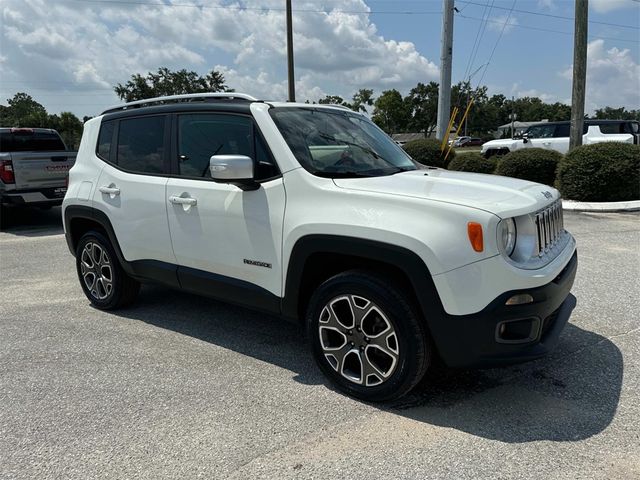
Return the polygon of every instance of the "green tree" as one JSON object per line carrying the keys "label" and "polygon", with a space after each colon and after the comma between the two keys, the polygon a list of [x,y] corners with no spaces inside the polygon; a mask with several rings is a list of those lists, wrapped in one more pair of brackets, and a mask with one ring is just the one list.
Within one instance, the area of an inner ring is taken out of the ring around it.
{"label": "green tree", "polygon": [[47,128],[48,116],[45,107],[36,101],[29,95],[23,92],[17,92],[12,99],[7,99],[8,106],[0,110],[0,126],[21,127]]}
{"label": "green tree", "polygon": [[323,98],[318,101],[319,104],[336,105],[350,106],[350,105],[346,103],[342,97],[335,95],[327,95]]}
{"label": "green tree", "polygon": [[419,83],[411,90],[408,96],[405,100],[407,102],[411,117],[408,122],[408,130],[415,132],[424,132],[428,135],[435,129],[437,121],[438,83],[432,81],[427,84]]}
{"label": "green tree", "polygon": [[113,89],[122,101],[127,102],[162,96],[182,94],[214,92],[229,92],[234,91],[226,86],[223,74],[214,70],[202,77],[196,72],[184,69],[174,72],[163,66],[156,73],[150,72],[145,76],[134,74],[124,85],[119,83]]}
{"label": "green tree", "polygon": [[20,92],[15,94],[13,98],[7,100],[8,106],[0,105],[0,125],[12,127],[51,128],[57,130],[65,142],[68,148],[73,149],[77,149],[82,134],[83,124],[72,112],[63,112],[58,115],[56,114],[51,115],[47,113],[45,107],[36,101],[30,95]]}
{"label": "green tree", "polygon": [[349,105],[351,109],[358,112],[368,113],[367,107],[373,106],[374,102],[373,91],[372,89],[360,89],[352,96],[352,103]]}
{"label": "green tree", "polygon": [[607,106],[603,107],[603,108],[595,110],[595,114],[593,118],[598,119],[628,120],[636,120],[640,121],[640,109],[636,110],[628,110],[624,107],[615,108]]}
{"label": "green tree", "polygon": [[391,90],[383,91],[374,103],[374,109],[372,119],[376,124],[386,132],[390,134],[395,133],[405,132],[409,123],[410,113],[410,106],[403,98],[399,91],[393,89]]}

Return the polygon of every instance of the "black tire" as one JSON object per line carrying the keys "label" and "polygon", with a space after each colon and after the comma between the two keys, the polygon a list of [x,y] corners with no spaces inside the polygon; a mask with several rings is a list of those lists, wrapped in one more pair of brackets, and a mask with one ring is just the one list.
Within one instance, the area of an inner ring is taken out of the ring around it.
{"label": "black tire", "polygon": [[[364,271],[348,271],[332,277],[319,286],[312,295],[307,311],[306,322],[313,355],[318,366],[334,385],[347,394],[368,401],[387,401],[396,399],[406,394],[422,379],[430,364],[431,352],[429,338],[423,320],[407,296],[394,286],[382,278]],[[334,319],[339,317],[338,310],[354,317],[353,325],[362,330],[343,328],[344,322],[339,322],[338,328],[334,328]],[[387,336],[384,340],[387,351],[381,356],[382,349],[373,348],[369,354],[369,347],[377,347],[368,342],[381,343],[383,334]],[[380,363],[371,360],[376,357],[389,367],[376,370],[371,370],[372,365],[380,367]],[[344,339],[347,343],[336,351],[336,355],[324,348],[338,346]],[[356,368],[346,368],[346,376],[342,373],[349,362]],[[372,331],[373,322],[378,326],[378,333]],[[381,325],[388,324],[393,330],[385,329]],[[361,313],[354,313],[354,309],[362,309]],[[375,341],[367,336],[378,337]],[[366,374],[365,369],[374,374]]]}
{"label": "black tire", "polygon": [[[86,296],[95,307],[104,310],[112,310],[130,305],[137,297],[140,287],[140,283],[126,274],[120,264],[111,243],[102,233],[95,231],[89,231],[82,236],[78,243],[76,250],[76,264],[79,281]],[[96,278],[97,272],[101,272],[101,279]],[[90,281],[93,274],[93,283]],[[88,245],[88,251],[84,251]],[[100,257],[97,261],[94,257]],[[107,281],[110,274],[110,281]]]}

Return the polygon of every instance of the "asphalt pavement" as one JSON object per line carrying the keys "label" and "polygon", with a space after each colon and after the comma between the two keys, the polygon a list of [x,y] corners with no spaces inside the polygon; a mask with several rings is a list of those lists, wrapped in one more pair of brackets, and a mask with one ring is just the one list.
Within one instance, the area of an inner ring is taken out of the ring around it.
{"label": "asphalt pavement", "polygon": [[279,319],[156,286],[144,286],[137,303],[128,309],[109,314],[92,308],[81,291],[56,210],[11,212],[3,217],[0,243],[0,479],[187,478],[283,479],[290,478],[431,478],[640,479],[640,216],[636,214],[565,214],[565,224],[578,240],[579,268],[574,291],[578,304],[557,348],[549,357],[524,365],[484,371],[445,372],[420,385],[414,393],[391,405],[374,405],[351,399],[329,388],[311,358],[300,329]]}

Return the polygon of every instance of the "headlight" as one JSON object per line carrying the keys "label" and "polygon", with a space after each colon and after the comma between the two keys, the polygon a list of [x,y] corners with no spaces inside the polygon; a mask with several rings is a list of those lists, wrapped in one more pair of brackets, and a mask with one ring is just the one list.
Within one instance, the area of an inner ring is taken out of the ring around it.
{"label": "headlight", "polygon": [[498,238],[501,247],[504,252],[507,256],[511,256],[514,250],[516,244],[516,240],[517,234],[515,222],[512,218],[502,220],[499,224],[498,229]]}

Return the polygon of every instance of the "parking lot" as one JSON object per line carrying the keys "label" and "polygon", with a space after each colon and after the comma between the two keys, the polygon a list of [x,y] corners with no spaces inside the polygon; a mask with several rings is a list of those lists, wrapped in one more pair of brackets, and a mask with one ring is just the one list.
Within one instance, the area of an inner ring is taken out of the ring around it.
{"label": "parking lot", "polygon": [[50,211],[9,212],[0,235],[0,276],[2,283],[0,310],[0,478],[9,478],[415,478],[513,478],[558,479],[593,478],[640,479],[640,216],[636,214],[565,214],[566,227],[577,237],[580,263],[574,291],[578,304],[555,352],[543,360],[503,369],[441,373],[394,405],[372,405],[348,398],[328,388],[312,360],[301,331],[286,322],[225,304],[153,286],[144,286],[138,302],[130,309],[107,314],[90,307],[76,279],[74,260],[67,250],[57,208]]}

